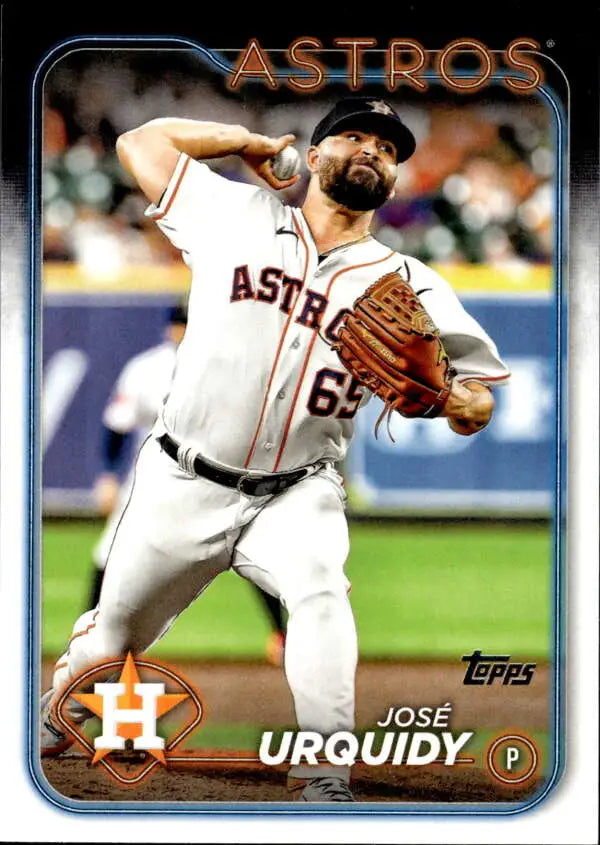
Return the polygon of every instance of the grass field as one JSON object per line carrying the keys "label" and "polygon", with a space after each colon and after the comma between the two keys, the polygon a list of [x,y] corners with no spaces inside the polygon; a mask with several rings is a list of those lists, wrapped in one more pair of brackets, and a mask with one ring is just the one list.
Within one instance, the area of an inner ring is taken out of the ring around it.
{"label": "grass field", "polygon": [[[355,524],[351,525],[351,552],[346,571],[352,583],[351,599],[357,622],[361,657],[453,659],[476,648],[493,653],[507,653],[540,660],[548,658],[552,632],[551,598],[553,575],[552,544],[549,529],[515,525],[493,526]],[[167,635],[152,650],[153,656],[167,658],[263,658],[268,625],[261,605],[250,584],[229,571],[220,576],[194,605],[181,615]],[[43,605],[43,654],[54,657],[63,651],[74,621],[84,609],[91,570],[90,552],[101,529],[100,523],[69,521],[44,525],[42,573]]]}

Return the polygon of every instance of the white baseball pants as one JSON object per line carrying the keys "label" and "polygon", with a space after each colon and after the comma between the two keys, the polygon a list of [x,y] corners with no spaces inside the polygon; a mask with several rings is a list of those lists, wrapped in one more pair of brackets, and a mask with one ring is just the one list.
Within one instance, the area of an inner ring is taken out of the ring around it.
{"label": "white baseball pants", "polygon": [[[317,731],[326,734],[354,728],[354,680],[357,657],[356,632],[343,568],[348,552],[348,530],[343,508],[344,494],[338,475],[332,467],[325,467],[276,496],[252,497],[186,473],[160,449],[158,442],[151,436],[143,445],[136,466],[132,492],[110,549],[99,605],[77,620],[67,652],[58,660],[52,687],[57,690],[88,666],[132,651],[140,654],[165,633],[178,615],[222,572],[229,568],[281,599],[289,614],[285,654],[285,669],[300,729]],[[298,777],[314,776],[314,769],[298,767],[289,773]],[[348,771],[339,766],[334,773],[348,777]]]}

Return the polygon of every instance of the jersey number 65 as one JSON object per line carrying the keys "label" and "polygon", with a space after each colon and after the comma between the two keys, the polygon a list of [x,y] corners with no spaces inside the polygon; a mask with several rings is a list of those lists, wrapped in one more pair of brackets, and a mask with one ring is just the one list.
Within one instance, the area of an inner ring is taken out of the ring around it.
{"label": "jersey number 65", "polygon": [[[327,368],[323,368],[317,372],[313,386],[307,403],[307,407],[311,414],[322,417],[333,415],[341,419],[348,419],[353,418],[357,411],[361,400],[364,396],[364,392],[358,381],[347,372]],[[349,384],[345,392],[339,391],[350,378]],[[337,411],[339,403],[343,403]]]}

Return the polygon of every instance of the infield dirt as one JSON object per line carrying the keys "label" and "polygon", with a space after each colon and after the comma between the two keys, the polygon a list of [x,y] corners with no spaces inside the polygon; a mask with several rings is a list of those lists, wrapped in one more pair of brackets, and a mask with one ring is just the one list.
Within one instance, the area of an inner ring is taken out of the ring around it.
{"label": "infield dirt", "polygon": [[[463,686],[464,666],[439,663],[372,662],[360,664],[357,674],[357,727],[371,729],[385,717],[390,707],[452,706],[451,730],[471,730],[499,734],[518,730],[526,736],[548,730],[549,696],[549,669],[539,666],[530,686]],[[294,800],[287,789],[284,771],[244,762],[169,765],[168,770],[158,766],[138,787],[122,787],[100,766],[91,767],[89,759],[79,750],[70,750],[60,757],[42,760],[42,770],[52,790],[84,807],[87,802],[163,802],[185,804],[189,802],[284,802]],[[520,802],[540,790],[544,782],[544,760],[534,775],[522,784],[509,786],[494,778],[486,767],[483,750],[476,757],[475,764],[449,767],[438,764],[423,766],[354,766],[351,786],[358,802],[441,803]],[[207,720],[213,724],[251,724],[268,731],[295,724],[292,702],[282,669],[259,663],[170,663],[172,667],[192,684],[203,702]],[[43,671],[44,688],[48,687],[52,669],[47,663]],[[197,741],[201,746],[200,728]]]}

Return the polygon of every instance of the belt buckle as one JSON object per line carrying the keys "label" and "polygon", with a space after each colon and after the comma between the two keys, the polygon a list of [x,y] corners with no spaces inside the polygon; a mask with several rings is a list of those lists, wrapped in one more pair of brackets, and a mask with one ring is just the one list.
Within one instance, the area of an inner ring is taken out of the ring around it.
{"label": "belt buckle", "polygon": [[[278,477],[277,474],[263,475],[255,471],[250,471],[241,476],[236,485],[237,492],[256,496],[276,494],[286,489],[298,480],[305,477],[306,473],[301,474],[301,471],[297,471],[299,477],[292,479],[290,473],[286,473],[284,478]],[[244,488],[244,482],[253,481],[257,487],[254,491],[245,493]],[[270,489],[263,492],[259,492],[262,485],[267,485]]]}
{"label": "belt buckle", "polygon": [[253,482],[256,484],[261,484],[260,480],[263,476],[255,471],[251,470],[241,475],[241,476],[236,484],[237,493],[248,495],[260,495],[255,491],[246,491],[244,488],[246,483]]}
{"label": "belt buckle", "polygon": [[[272,493],[279,492],[279,483],[276,475],[269,476],[269,474],[263,474],[255,470],[251,470],[240,477],[236,485],[237,492],[247,495],[258,496],[269,495]],[[251,482],[255,485],[252,491],[244,489],[247,482]],[[270,488],[261,492],[263,486]]]}
{"label": "belt buckle", "polygon": [[250,477],[248,473],[241,475],[236,484],[236,489],[238,493],[243,494],[244,492],[243,487],[243,483],[249,479]]}

